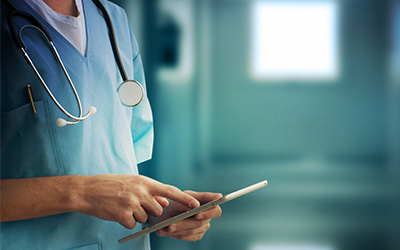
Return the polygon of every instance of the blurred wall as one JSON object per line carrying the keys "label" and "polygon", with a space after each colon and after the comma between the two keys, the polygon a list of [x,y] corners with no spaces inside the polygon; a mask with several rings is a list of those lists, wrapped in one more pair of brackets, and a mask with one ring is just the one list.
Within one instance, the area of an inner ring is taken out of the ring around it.
{"label": "blurred wall", "polygon": [[389,126],[387,135],[389,139],[389,147],[390,165],[391,169],[390,174],[393,185],[392,189],[394,194],[393,195],[394,225],[396,225],[392,231],[394,240],[393,247],[400,248],[400,237],[398,237],[400,230],[400,162],[400,117],[399,113],[400,107],[400,0],[392,1],[391,10],[391,59],[390,68],[391,82],[389,90],[388,107],[389,105]]}
{"label": "blurred wall", "polygon": [[232,161],[242,160],[250,162],[268,159],[272,156],[284,159],[288,157],[321,157],[339,161],[373,161],[380,162],[385,160],[385,137],[386,89],[388,85],[387,73],[388,63],[388,45],[387,4],[382,0],[354,1],[342,1],[340,5],[340,42],[341,74],[335,82],[306,84],[299,82],[277,82],[259,83],[249,77],[249,34],[251,15],[249,1],[229,1],[221,0],[210,3],[211,18],[210,37],[211,48],[212,106],[210,117],[213,124],[211,148],[215,160]]}
{"label": "blurred wall", "polygon": [[211,229],[201,242],[188,243],[152,236],[153,249],[243,249],[256,250],[279,249],[333,249],[338,250],[399,249],[400,199],[400,75],[400,5],[398,0],[339,0],[339,39],[340,76],[332,82],[309,82],[292,80],[275,82],[254,80],[249,73],[251,37],[252,0],[135,0],[131,1],[114,1],[126,8],[141,48],[147,79],[147,86],[154,113],[156,137],[154,159],[141,167],[142,173],[182,188],[226,193],[264,179],[269,179],[269,187],[223,206],[223,217],[214,221]]}

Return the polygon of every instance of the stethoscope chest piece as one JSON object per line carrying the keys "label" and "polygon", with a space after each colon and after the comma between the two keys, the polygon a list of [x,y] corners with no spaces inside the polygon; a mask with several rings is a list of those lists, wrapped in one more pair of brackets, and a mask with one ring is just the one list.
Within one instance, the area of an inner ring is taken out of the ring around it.
{"label": "stethoscope chest piece", "polygon": [[140,104],[144,97],[144,90],[141,84],[138,82],[134,80],[126,80],[121,84],[117,90],[121,103],[126,106],[130,107],[134,107]]}

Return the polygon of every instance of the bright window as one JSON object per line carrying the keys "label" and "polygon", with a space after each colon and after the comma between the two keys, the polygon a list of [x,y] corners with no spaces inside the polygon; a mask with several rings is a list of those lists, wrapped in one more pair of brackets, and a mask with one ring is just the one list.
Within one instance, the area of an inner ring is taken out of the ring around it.
{"label": "bright window", "polygon": [[253,11],[253,19],[252,74],[255,78],[264,79],[332,79],[337,77],[338,71],[337,4],[335,0],[307,0],[309,1],[294,0],[278,1],[258,0],[254,2]]}

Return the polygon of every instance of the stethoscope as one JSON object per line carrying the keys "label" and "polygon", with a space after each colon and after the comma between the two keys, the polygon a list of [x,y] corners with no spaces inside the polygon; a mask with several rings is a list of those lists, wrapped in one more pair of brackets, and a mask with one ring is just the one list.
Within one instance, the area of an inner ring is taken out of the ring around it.
{"label": "stethoscope", "polygon": [[[12,37],[18,49],[20,49],[28,63],[32,68],[49,95],[53,101],[62,112],[73,121],[66,121],[65,119],[59,118],[56,123],[59,127],[67,125],[72,125],[76,124],[80,121],[86,120],[87,118],[96,113],[97,109],[93,106],[89,107],[88,112],[83,116],[81,101],[73,83],[54,45],[51,37],[45,28],[40,23],[37,19],[28,13],[15,9],[7,0],[6,3],[10,10],[8,17],[8,23]],[[73,91],[79,107],[79,116],[75,116],[71,114],[60,104],[52,93],[27,53],[26,48],[21,37],[22,31],[28,27],[37,29],[47,40],[51,47],[53,53],[60,65]],[[102,13],[109,30],[109,35],[112,48],[115,59],[123,80],[117,90],[121,103],[129,107],[134,107],[140,104],[144,97],[144,90],[141,84],[134,80],[129,80],[121,59],[116,42],[116,38],[111,19],[105,8],[99,0],[92,0],[94,3]],[[18,36],[13,21],[13,16],[18,15],[25,18],[33,24],[29,25],[26,25],[20,29]]]}

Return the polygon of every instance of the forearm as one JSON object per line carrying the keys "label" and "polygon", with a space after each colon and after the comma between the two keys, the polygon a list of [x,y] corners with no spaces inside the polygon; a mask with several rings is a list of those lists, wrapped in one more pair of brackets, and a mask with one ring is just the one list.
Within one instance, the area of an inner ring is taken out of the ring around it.
{"label": "forearm", "polygon": [[31,178],[23,179],[3,179],[0,181],[1,201],[0,203],[1,207],[1,222],[10,221],[30,219],[74,211],[78,210],[78,203],[76,191],[79,187],[79,180],[82,176],[58,176],[54,177]]}
{"label": "forearm", "polygon": [[162,215],[162,208],[168,206],[168,199],[173,200],[186,206],[193,208],[200,205],[196,199],[175,187],[163,184],[143,176],[132,174],[117,175],[113,174],[85,176],[81,175],[50,177],[26,179],[1,179],[1,221],[8,221],[21,220],[41,217],[68,212],[79,212],[106,220],[117,222],[130,229],[134,228],[137,222],[145,223],[149,215],[158,216]]}

